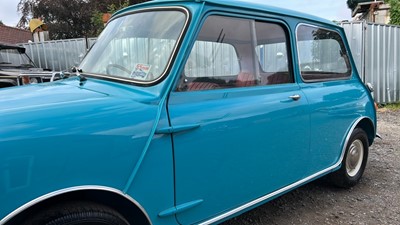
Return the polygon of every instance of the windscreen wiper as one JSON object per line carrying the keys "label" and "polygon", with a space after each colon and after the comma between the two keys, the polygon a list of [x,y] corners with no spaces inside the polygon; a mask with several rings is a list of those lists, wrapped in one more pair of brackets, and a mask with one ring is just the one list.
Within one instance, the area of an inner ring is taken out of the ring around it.
{"label": "windscreen wiper", "polygon": [[81,74],[82,70],[83,69],[79,69],[79,68],[75,66],[72,68],[72,72],[74,72],[79,79],[81,86],[83,83],[83,82],[87,80],[86,77],[85,77]]}

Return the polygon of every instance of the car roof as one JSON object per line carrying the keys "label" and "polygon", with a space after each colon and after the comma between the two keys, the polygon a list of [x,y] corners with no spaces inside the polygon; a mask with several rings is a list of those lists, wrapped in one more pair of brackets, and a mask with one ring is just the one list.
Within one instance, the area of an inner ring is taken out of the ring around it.
{"label": "car roof", "polygon": [[228,6],[232,8],[241,8],[248,9],[261,12],[269,12],[274,14],[278,14],[286,16],[295,17],[303,19],[311,20],[319,23],[323,23],[336,26],[338,25],[329,20],[309,14],[296,11],[277,7],[269,5],[267,2],[263,3],[258,2],[254,2],[250,0],[234,0],[236,1],[230,0],[154,0],[143,4],[150,4],[160,2],[196,2],[201,3],[205,2],[206,3],[224,6]]}
{"label": "car roof", "polygon": [[10,44],[4,43],[0,43],[0,49],[14,49],[21,50],[25,50],[25,48],[20,46]]}

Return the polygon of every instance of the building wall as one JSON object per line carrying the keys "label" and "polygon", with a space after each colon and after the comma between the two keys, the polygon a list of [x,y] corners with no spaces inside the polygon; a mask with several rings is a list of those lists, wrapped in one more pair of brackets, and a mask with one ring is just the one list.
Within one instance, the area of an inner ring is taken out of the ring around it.
{"label": "building wall", "polygon": [[389,9],[390,11],[390,5],[388,4],[382,4],[379,8],[376,13],[377,13],[376,17],[376,21],[375,23],[385,24],[389,24],[390,20],[390,14]]}
{"label": "building wall", "polygon": [[32,35],[30,31],[7,26],[3,25],[0,25],[0,42],[11,44],[23,43],[27,43],[30,40],[32,40]]}
{"label": "building wall", "polygon": [[390,20],[390,15],[389,11],[390,9],[390,5],[388,4],[382,4],[374,8],[373,8],[359,17],[358,20],[365,20],[368,22],[382,24],[389,24]]}

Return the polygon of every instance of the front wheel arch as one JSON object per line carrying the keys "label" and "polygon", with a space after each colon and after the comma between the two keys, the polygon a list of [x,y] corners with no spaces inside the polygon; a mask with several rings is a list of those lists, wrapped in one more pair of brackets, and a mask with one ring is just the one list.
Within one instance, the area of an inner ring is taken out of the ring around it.
{"label": "front wheel arch", "polygon": [[110,191],[101,190],[95,189],[87,189],[83,190],[77,190],[63,193],[46,199],[26,208],[8,220],[4,225],[18,225],[23,223],[26,219],[31,217],[47,209],[51,208],[54,204],[67,203],[73,201],[88,201],[107,206],[114,209],[118,212],[131,224],[136,224],[151,225],[151,223],[148,216],[142,207],[137,203],[127,198],[120,194]]}
{"label": "front wheel arch", "polygon": [[44,210],[35,215],[32,215],[32,217],[25,221],[24,225],[41,225],[45,224],[60,225],[73,225],[71,224],[80,225],[94,224],[101,225],[128,225],[130,224],[120,213],[113,209],[104,205],[86,201],[72,201],[68,202],[64,202],[54,205],[50,208]]}

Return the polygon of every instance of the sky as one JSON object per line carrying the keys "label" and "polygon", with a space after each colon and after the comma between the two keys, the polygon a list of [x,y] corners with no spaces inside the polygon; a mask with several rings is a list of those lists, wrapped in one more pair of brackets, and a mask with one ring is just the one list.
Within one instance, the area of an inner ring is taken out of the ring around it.
{"label": "sky", "polygon": [[[245,0],[248,1],[252,1],[262,3],[266,3],[271,5],[294,10],[310,14],[324,18],[330,20],[351,20],[351,13],[346,4],[346,0]],[[17,11],[17,6],[20,0],[0,0],[0,20],[6,25],[10,26],[14,26],[19,22],[20,15]]]}

